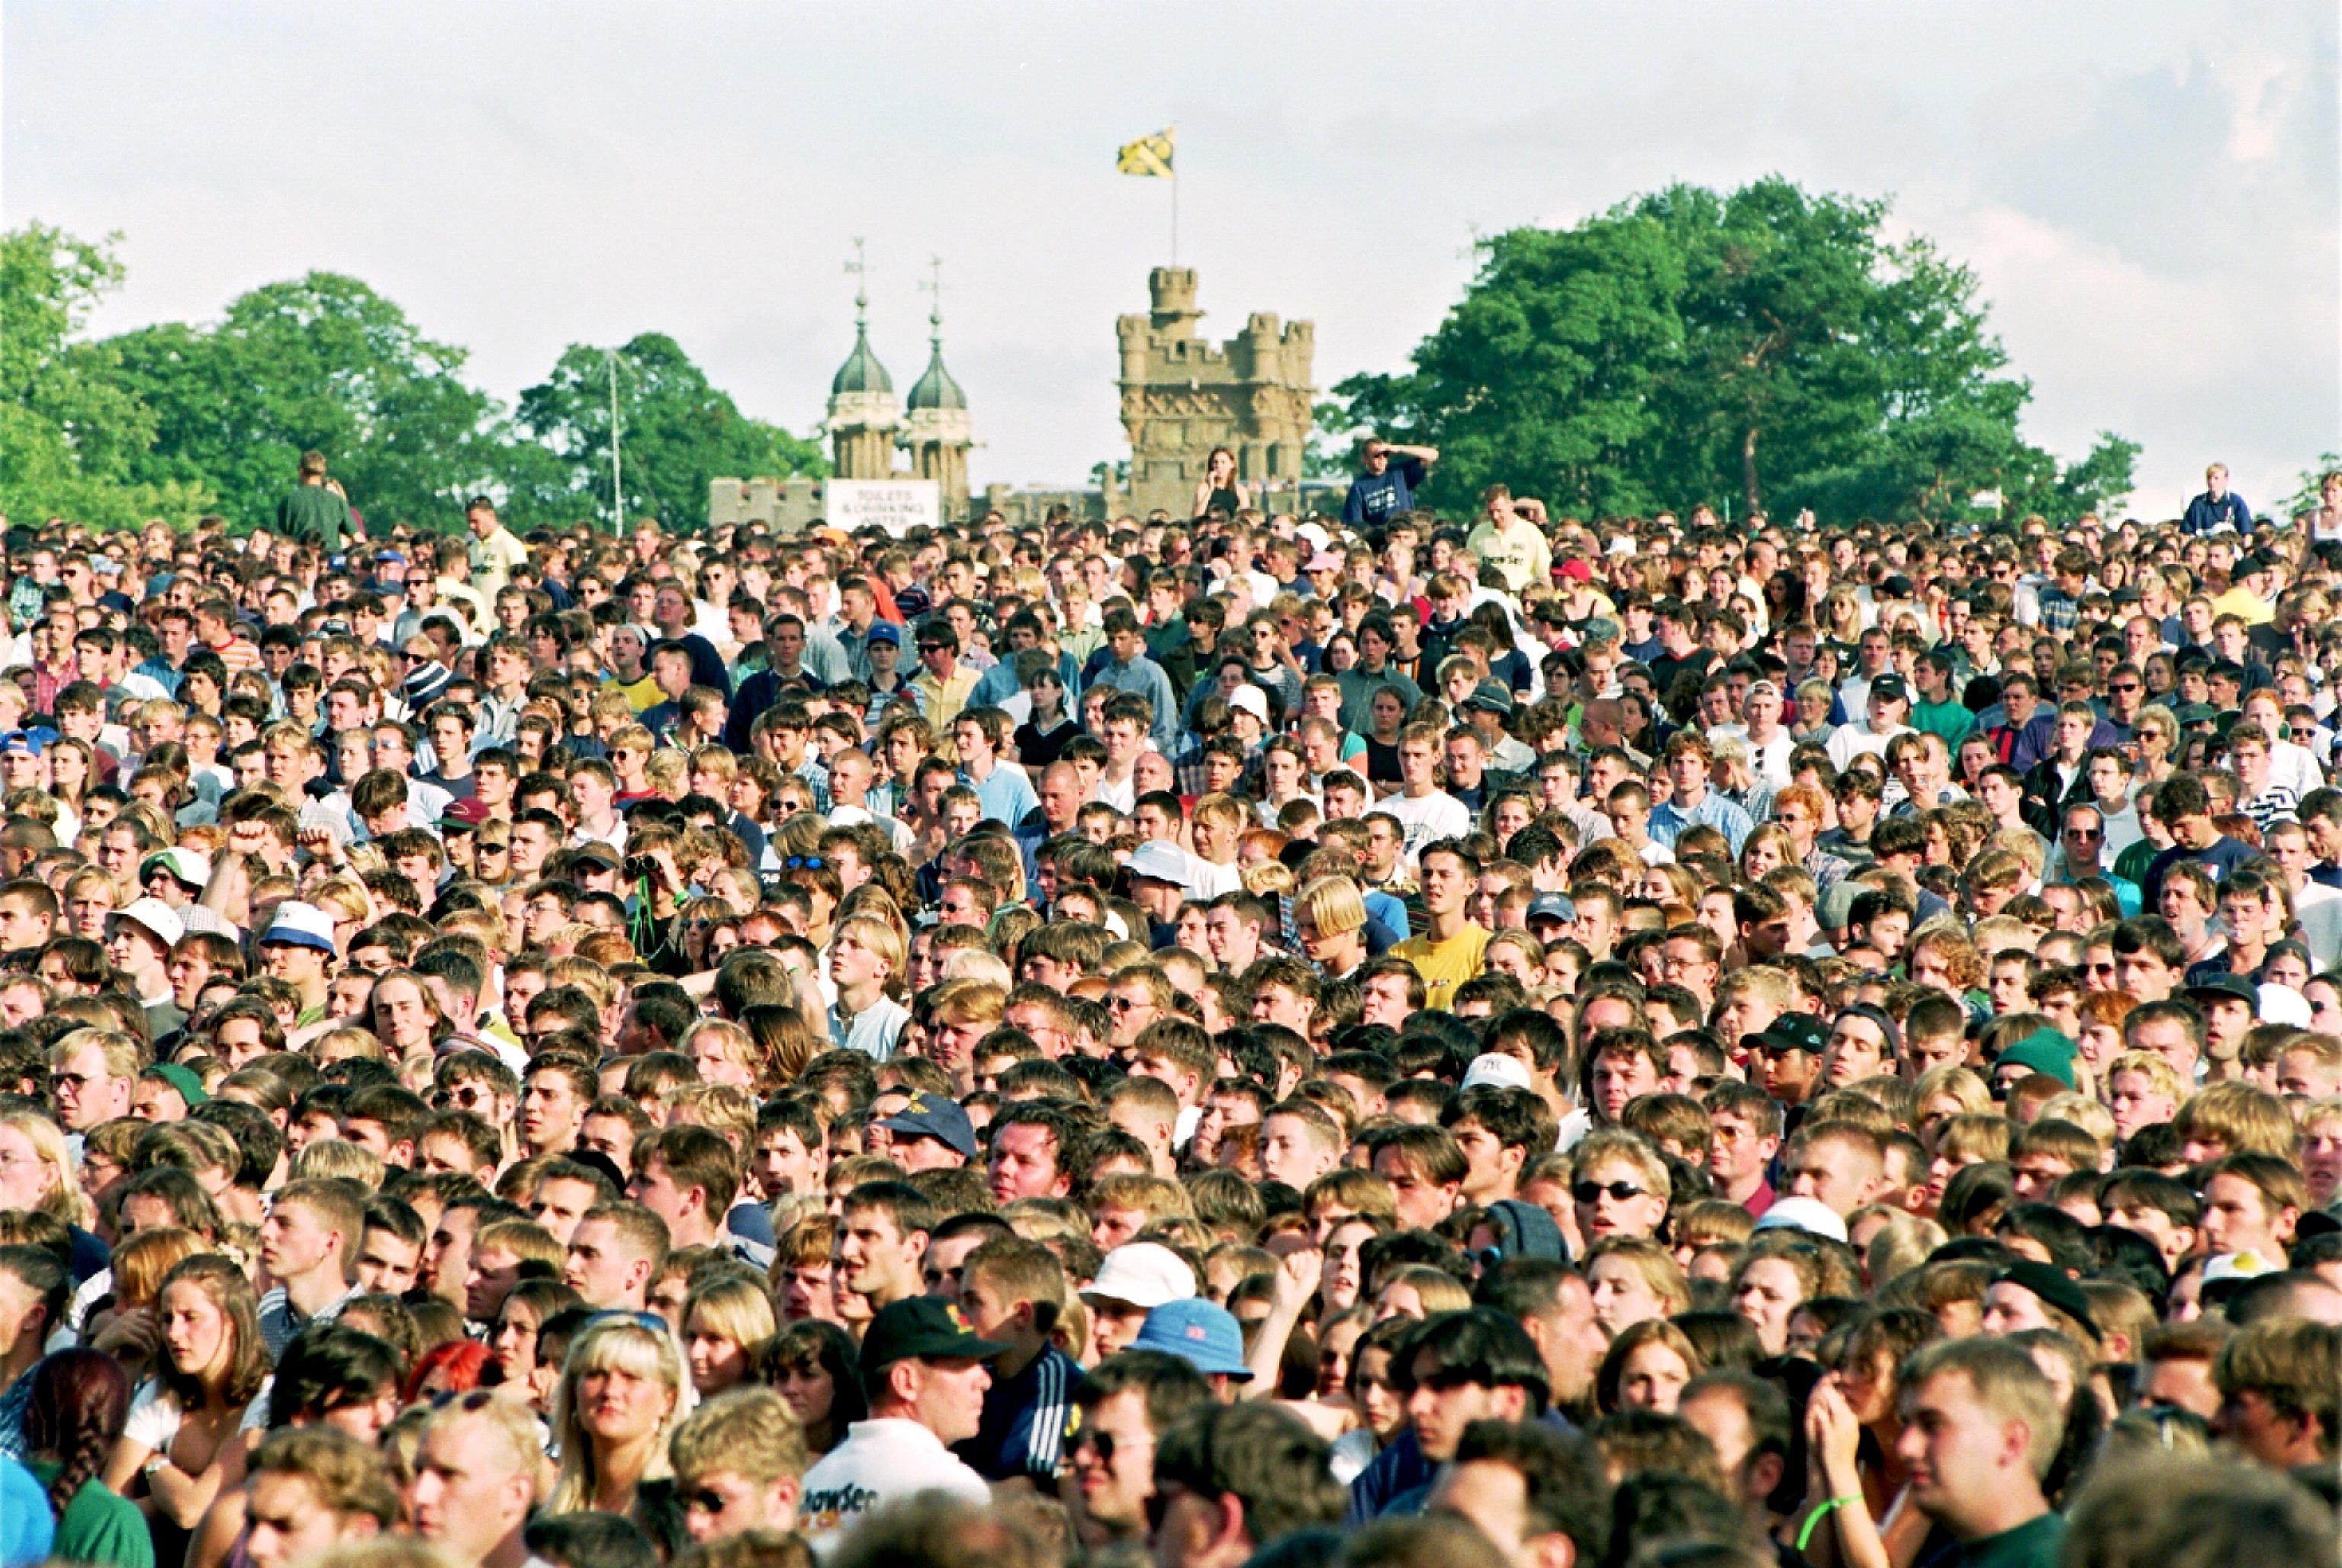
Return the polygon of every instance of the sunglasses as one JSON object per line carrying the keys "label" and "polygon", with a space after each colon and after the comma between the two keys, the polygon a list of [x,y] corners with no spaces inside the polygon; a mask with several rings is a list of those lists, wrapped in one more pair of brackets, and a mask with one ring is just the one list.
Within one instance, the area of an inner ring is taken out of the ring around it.
{"label": "sunglasses", "polygon": [[1101,1463],[1111,1466],[1119,1444],[1136,1448],[1153,1445],[1153,1438],[1138,1437],[1118,1440],[1116,1434],[1108,1432],[1085,1431],[1074,1436],[1071,1452],[1078,1453],[1085,1445],[1095,1452]]}
{"label": "sunglasses", "polygon": [[808,869],[825,869],[825,862],[819,855],[813,856],[792,856],[783,861],[783,870]]}
{"label": "sunglasses", "polygon": [[665,1318],[652,1313],[620,1310],[610,1310],[596,1313],[585,1321],[584,1327],[594,1328],[613,1323],[628,1323],[657,1334],[667,1335],[674,1332]]}
{"label": "sunglasses", "polygon": [[1600,1183],[1586,1181],[1575,1183],[1571,1189],[1575,1201],[1591,1204],[1606,1194],[1615,1201],[1623,1202],[1644,1194],[1646,1190],[1630,1182]]}

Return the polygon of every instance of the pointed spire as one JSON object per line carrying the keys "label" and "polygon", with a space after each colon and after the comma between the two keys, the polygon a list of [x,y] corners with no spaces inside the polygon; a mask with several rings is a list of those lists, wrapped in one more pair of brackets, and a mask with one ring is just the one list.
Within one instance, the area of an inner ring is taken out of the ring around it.
{"label": "pointed spire", "polygon": [[845,264],[845,270],[856,275],[856,340],[854,349],[833,380],[832,395],[853,393],[892,393],[891,378],[870,349],[867,335],[866,261],[862,237],[853,239],[854,259]]}
{"label": "pointed spire", "polygon": [[942,290],[940,257],[930,257],[931,279],[918,285],[931,295],[931,358],[926,371],[909,393],[906,404],[906,410],[933,409],[966,409],[966,395],[943,365],[940,304]]}

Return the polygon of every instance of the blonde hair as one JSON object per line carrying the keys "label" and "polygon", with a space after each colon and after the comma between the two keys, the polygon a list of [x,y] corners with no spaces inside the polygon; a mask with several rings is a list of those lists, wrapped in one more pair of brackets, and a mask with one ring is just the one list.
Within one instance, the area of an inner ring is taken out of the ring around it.
{"label": "blonde hair", "polygon": [[562,1452],[560,1469],[547,1509],[555,1513],[586,1511],[594,1507],[599,1483],[593,1440],[585,1430],[577,1408],[577,1386],[586,1373],[619,1369],[641,1380],[664,1383],[673,1400],[651,1443],[642,1480],[666,1479],[671,1473],[669,1443],[675,1425],[681,1418],[686,1376],[681,1354],[672,1333],[652,1330],[630,1317],[595,1323],[571,1345],[555,1393],[552,1423]]}
{"label": "blonde hair", "polygon": [[2061,1120],[2082,1129],[2103,1149],[2113,1146],[2117,1139],[2117,1131],[2111,1111],[2098,1100],[2077,1093],[2068,1092],[2053,1096],[2043,1103],[2037,1112],[2037,1120]]}
{"label": "blonde hair", "polygon": [[213,1249],[196,1232],[173,1224],[135,1233],[122,1239],[113,1251],[111,1263],[116,1307],[151,1306],[155,1303],[164,1279],[183,1260]]}
{"label": "blonde hair", "polygon": [[1951,1064],[1934,1068],[1922,1074],[1914,1088],[1918,1106],[1924,1107],[1928,1100],[1939,1094],[1951,1098],[1959,1104],[1963,1114],[1989,1114],[1993,1104],[1989,1087],[1978,1074],[1961,1065]]}
{"label": "blonde hair", "polygon": [[696,1314],[702,1316],[708,1329],[743,1347],[752,1357],[778,1330],[768,1286],[755,1278],[726,1274],[692,1288],[687,1295],[682,1318],[686,1333]]}
{"label": "blonde hair", "polygon": [[1346,875],[1316,877],[1300,887],[1294,898],[1294,914],[1296,921],[1306,915],[1318,933],[1336,935],[1366,926],[1367,916],[1358,885]]}
{"label": "blonde hair", "polygon": [[39,1163],[50,1170],[51,1183],[34,1207],[69,1225],[88,1229],[94,1218],[91,1205],[75,1175],[64,1133],[45,1115],[25,1110],[0,1114],[0,1125],[16,1130],[31,1144]]}

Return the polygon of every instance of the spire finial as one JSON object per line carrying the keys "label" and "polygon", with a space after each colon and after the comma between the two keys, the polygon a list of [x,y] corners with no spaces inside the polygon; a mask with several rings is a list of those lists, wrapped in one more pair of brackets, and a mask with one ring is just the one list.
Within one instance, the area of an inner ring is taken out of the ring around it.
{"label": "spire finial", "polygon": [[932,301],[930,315],[931,332],[931,345],[939,351],[941,317],[940,311],[941,295],[945,286],[941,281],[942,262],[939,256],[930,256],[931,278],[918,285],[920,290],[930,293]]}
{"label": "spire finial", "polygon": [[865,240],[857,236],[853,239],[854,259],[845,264],[845,270],[857,276],[856,300],[858,329],[866,324],[866,277],[868,270],[865,255]]}

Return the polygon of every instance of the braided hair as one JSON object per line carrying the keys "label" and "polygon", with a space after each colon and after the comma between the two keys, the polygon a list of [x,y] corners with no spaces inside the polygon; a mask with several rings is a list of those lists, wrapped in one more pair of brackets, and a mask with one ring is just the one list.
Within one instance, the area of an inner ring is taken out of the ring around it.
{"label": "braided hair", "polygon": [[29,1447],[35,1455],[58,1462],[63,1467],[46,1492],[52,1513],[60,1519],[85,1483],[97,1476],[124,1430],[131,1400],[127,1374],[112,1356],[94,1350],[75,1348],[45,1356],[33,1370],[25,1424]]}

